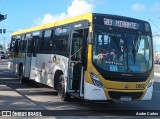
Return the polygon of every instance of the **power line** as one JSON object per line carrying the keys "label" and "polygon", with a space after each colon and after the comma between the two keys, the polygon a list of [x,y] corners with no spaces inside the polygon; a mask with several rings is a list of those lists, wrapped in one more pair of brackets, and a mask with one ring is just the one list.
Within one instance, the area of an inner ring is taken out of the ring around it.
{"label": "power line", "polygon": [[9,0],[7,0],[7,1],[1,9],[1,11],[6,7],[9,2]]}
{"label": "power line", "polygon": [[150,19],[149,19],[157,28],[160,32],[160,30],[159,27]]}

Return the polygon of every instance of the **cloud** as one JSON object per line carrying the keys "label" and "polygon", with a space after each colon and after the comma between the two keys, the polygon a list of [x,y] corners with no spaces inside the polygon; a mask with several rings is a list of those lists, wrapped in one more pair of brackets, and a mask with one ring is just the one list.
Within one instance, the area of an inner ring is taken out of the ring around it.
{"label": "cloud", "polygon": [[146,6],[142,4],[136,3],[132,5],[131,8],[133,11],[137,12],[141,12],[146,10]]}
{"label": "cloud", "polygon": [[155,3],[149,6],[147,6],[143,4],[136,3],[131,6],[131,9],[136,12],[142,12],[146,11],[150,13],[160,13],[160,3],[158,2]]}
{"label": "cloud", "polygon": [[56,14],[58,15],[53,15],[49,13],[45,14],[43,18],[38,18],[34,20],[34,26],[37,25],[45,24],[51,22],[63,19],[70,17],[76,16],[84,13],[91,12],[93,11],[94,5],[90,3],[89,3],[85,0],[73,0],[71,4],[72,5],[69,5],[66,11],[67,11],[67,13],[63,12],[65,13]]}
{"label": "cloud", "polygon": [[160,3],[156,2],[158,3],[156,3],[152,6],[150,10],[152,11],[150,12],[156,13],[160,12]]}
{"label": "cloud", "polygon": [[49,13],[45,14],[43,18],[36,18],[38,19],[34,20],[34,24],[37,25],[45,24],[51,22],[63,19],[68,17],[68,15],[64,13],[59,14],[55,15],[50,15],[52,14]]}
{"label": "cloud", "polygon": [[93,5],[92,5],[88,3],[84,0],[74,0],[71,5],[70,7],[69,5],[67,12],[69,16],[74,16],[82,14],[88,12],[92,12],[93,8]]}

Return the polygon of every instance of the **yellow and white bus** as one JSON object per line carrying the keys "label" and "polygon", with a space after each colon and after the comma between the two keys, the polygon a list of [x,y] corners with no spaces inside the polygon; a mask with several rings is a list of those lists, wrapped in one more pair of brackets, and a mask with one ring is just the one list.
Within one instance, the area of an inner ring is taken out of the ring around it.
{"label": "yellow and white bus", "polygon": [[105,100],[120,100],[124,101],[139,100],[151,100],[152,96],[154,79],[153,60],[153,45],[151,28],[148,22],[132,18],[121,16],[104,14],[90,13],[82,15],[35,27],[15,32],[12,35],[10,50],[10,57],[8,65],[9,69],[16,73],[21,82],[25,83],[31,80],[50,86],[57,90],[59,95],[62,100],[68,100],[74,96],[87,100],[96,100],[100,101]]}

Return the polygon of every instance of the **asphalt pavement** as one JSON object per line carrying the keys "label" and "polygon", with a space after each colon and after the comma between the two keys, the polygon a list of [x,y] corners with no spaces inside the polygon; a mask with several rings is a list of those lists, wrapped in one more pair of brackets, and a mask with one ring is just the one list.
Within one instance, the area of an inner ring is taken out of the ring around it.
{"label": "asphalt pavement", "polygon": [[[67,118],[73,118],[72,115],[77,116],[76,118],[80,118],[82,115],[88,118],[99,118],[100,115],[102,119],[107,117],[112,118],[135,118],[134,114],[136,115],[137,112],[146,111],[152,112],[155,111],[155,113],[160,113],[160,102],[159,104],[160,96],[160,65],[155,65],[155,79],[153,97],[151,101],[138,101],[124,102],[120,101],[102,102],[89,102],[74,98],[74,99],[69,102],[64,102],[60,100],[55,90],[47,86],[32,82],[29,84],[21,84],[15,75],[7,69],[7,60],[4,60],[0,62],[0,110],[25,111],[30,111],[28,110],[37,111],[42,111],[42,113],[51,115],[55,115],[54,118],[66,118],[67,113],[68,114]],[[119,116],[121,112],[123,115],[127,114],[127,116],[123,117]],[[127,111],[129,110],[135,110],[133,111]],[[129,116],[130,112],[132,116]],[[158,117],[160,117],[160,114],[158,114]],[[148,117],[147,115],[147,118],[151,118],[150,116]],[[140,117],[135,117],[138,118]]]}

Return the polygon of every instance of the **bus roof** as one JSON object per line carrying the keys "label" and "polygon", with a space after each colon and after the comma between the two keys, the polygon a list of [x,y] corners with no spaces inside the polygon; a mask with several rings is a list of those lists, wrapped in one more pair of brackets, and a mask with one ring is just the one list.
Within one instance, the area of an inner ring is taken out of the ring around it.
{"label": "bus roof", "polygon": [[42,25],[31,28],[26,29],[15,32],[12,33],[13,36],[16,35],[27,33],[40,30],[49,28],[63,25],[71,23],[76,22],[83,20],[89,20],[87,21],[92,22],[93,18],[93,16],[106,16],[111,17],[124,19],[128,19],[136,21],[144,22],[145,21],[129,17],[116,15],[107,14],[95,13],[87,13],[85,14],[69,18],[63,20],[57,21]]}
{"label": "bus roof", "polygon": [[40,30],[49,28],[58,26],[63,25],[70,23],[71,23],[83,20],[89,20],[87,21],[92,22],[92,13],[88,13],[86,14],[85,14],[77,16],[70,18],[69,18],[62,20],[54,22],[53,22],[46,24],[38,26],[31,28],[26,29],[11,33],[13,34],[11,35],[17,35],[25,33],[27,33]]}

